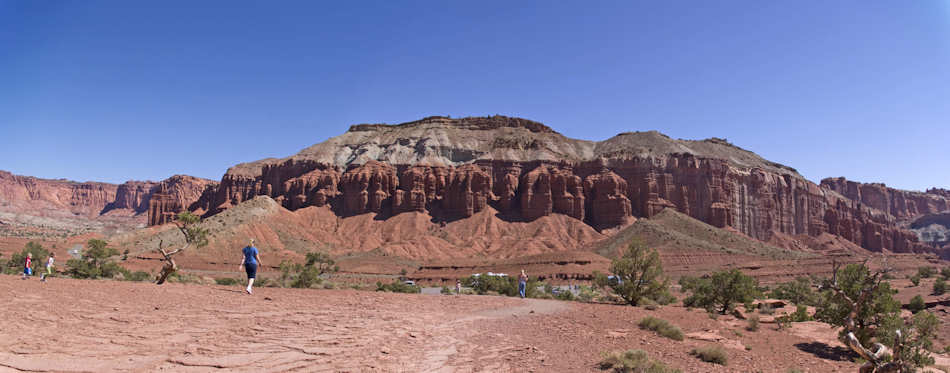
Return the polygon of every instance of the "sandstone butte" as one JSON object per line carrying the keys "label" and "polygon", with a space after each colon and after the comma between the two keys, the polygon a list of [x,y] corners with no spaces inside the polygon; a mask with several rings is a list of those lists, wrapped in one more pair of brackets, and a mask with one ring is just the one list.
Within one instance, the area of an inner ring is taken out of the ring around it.
{"label": "sandstone butte", "polygon": [[[505,220],[528,221],[552,214],[568,215],[600,230],[623,226],[636,217],[650,217],[668,207],[718,227],[728,227],[764,242],[775,233],[816,236],[831,232],[872,251],[925,252],[936,250],[918,242],[916,234],[902,227],[900,218],[949,209],[950,193],[939,188],[923,193],[894,190],[879,184],[861,184],[830,178],[819,185],[805,179],[795,169],[769,161],[718,138],[696,141],[672,139],[656,131],[623,133],[601,142],[571,139],[538,122],[517,118],[497,116],[462,118],[432,117],[396,125],[378,124],[354,125],[345,133],[283,159],[268,159],[232,166],[217,185],[209,185],[198,198],[179,205],[214,214],[259,195],[267,195],[289,210],[310,206],[329,206],[339,217],[370,213],[384,219],[406,211],[424,212],[441,221],[467,218],[491,205]],[[174,212],[153,203],[152,215]]]}
{"label": "sandstone butte", "polygon": [[871,251],[928,252],[940,250],[921,244],[905,223],[916,216],[950,210],[950,190],[932,189],[925,193],[896,190],[880,184],[862,184],[840,178],[826,179],[819,185],[805,179],[795,169],[769,161],[716,137],[699,141],[672,139],[656,131],[623,133],[601,142],[571,139],[538,122],[518,118],[497,116],[460,118],[432,117],[396,125],[364,124],[351,126],[347,132],[282,159],[271,158],[230,167],[219,183],[180,174],[158,183],[131,181],[121,185],[46,180],[0,172],[0,207],[67,212],[77,215],[146,214],[148,225],[160,225],[184,209],[210,216],[262,194],[270,197],[290,211],[310,206],[328,206],[338,217],[370,213],[383,220],[408,210],[429,214],[436,222],[468,218],[490,206],[506,221],[529,221],[552,214],[568,215],[600,230],[624,226],[636,217],[650,217],[668,207],[717,227],[726,227],[766,242],[774,233],[815,236],[831,232]]}

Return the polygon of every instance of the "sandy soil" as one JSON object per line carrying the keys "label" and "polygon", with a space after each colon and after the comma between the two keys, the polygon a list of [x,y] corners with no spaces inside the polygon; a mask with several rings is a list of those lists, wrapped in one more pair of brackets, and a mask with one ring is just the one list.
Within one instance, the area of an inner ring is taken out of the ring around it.
{"label": "sandy soil", "polygon": [[392,294],[352,291],[326,291],[260,288],[250,297],[239,287],[168,284],[161,286],[143,283],[54,279],[44,284],[34,278],[24,281],[15,276],[0,276],[0,293],[8,295],[0,308],[4,317],[0,323],[0,371],[154,371],[199,372],[226,369],[230,371],[408,371],[515,371],[509,361],[520,352],[508,342],[479,346],[470,339],[483,331],[476,325],[488,320],[533,314],[537,317],[569,308],[564,302],[491,297],[454,297]]}
{"label": "sandy soil", "polygon": [[[746,332],[744,321],[725,316],[713,321],[702,311],[667,306],[654,311],[635,307],[484,296],[459,296],[391,294],[348,290],[309,290],[260,288],[250,297],[240,287],[98,281],[55,278],[44,284],[34,278],[24,281],[15,276],[0,276],[0,294],[6,295],[0,307],[0,371],[164,371],[187,372],[225,371],[412,372],[564,372],[595,371],[602,352],[634,348],[644,349],[653,357],[688,372],[762,371],[783,373],[794,367],[807,372],[856,371],[856,366],[834,344],[834,330],[809,325],[802,331],[778,331],[773,324],[763,324],[759,332]],[[683,341],[674,341],[637,328],[636,323],[647,314],[663,318],[679,326],[689,337]],[[688,353],[693,347],[722,344],[730,357],[728,367],[701,362]]]}

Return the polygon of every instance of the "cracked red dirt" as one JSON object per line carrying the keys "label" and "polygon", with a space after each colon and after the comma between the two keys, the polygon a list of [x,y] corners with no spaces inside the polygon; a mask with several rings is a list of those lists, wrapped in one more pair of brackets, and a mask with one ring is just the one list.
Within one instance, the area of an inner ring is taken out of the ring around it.
{"label": "cracked red dirt", "polygon": [[[654,311],[634,307],[486,296],[454,296],[382,293],[348,290],[311,290],[260,288],[251,296],[242,294],[240,287],[93,281],[55,278],[45,285],[34,279],[23,281],[15,276],[0,276],[0,292],[8,295],[0,310],[5,316],[0,322],[0,371],[162,371],[189,372],[221,371],[432,372],[500,372],[513,371],[560,372],[593,371],[602,351],[642,348],[652,357],[687,372],[748,371],[785,371],[795,367],[809,372],[854,371],[855,363],[821,357],[821,341],[778,330],[766,323],[757,333],[743,331],[744,323],[725,316],[711,321],[702,311],[666,306]],[[726,367],[701,362],[688,354],[691,349],[711,342],[689,338],[679,343],[636,328],[637,320],[650,314],[670,320],[688,333],[716,334],[748,349],[726,349],[731,362]]]}

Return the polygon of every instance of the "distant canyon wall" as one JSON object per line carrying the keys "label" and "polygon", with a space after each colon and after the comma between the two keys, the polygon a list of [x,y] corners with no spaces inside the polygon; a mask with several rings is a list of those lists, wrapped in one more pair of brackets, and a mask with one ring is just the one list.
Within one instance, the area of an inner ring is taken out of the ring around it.
{"label": "distant canyon wall", "polygon": [[115,208],[125,208],[136,203],[136,197],[127,191],[137,189],[132,187],[124,189],[122,199],[116,200],[119,193],[119,186],[114,184],[95,182],[75,182],[64,180],[41,179],[36,177],[15,175],[5,171],[0,171],[0,205],[7,209],[16,212],[35,212],[38,216],[50,213],[63,213],[79,216],[91,217],[101,215]]}
{"label": "distant canyon wall", "polygon": [[822,179],[821,185],[837,192],[848,198],[859,202],[872,208],[883,211],[899,219],[910,219],[927,214],[933,214],[950,211],[950,191],[943,189],[930,189],[926,192],[917,192],[888,188],[884,183],[862,183],[848,180],[842,177]]}
{"label": "distant canyon wall", "polygon": [[216,189],[217,183],[210,180],[184,175],[175,175],[163,181],[152,188],[150,198],[148,199],[147,210],[148,214],[147,219],[149,226],[163,224],[172,221],[177,213],[184,211],[195,211],[202,215],[207,209],[203,206],[207,206]]}
{"label": "distant canyon wall", "polygon": [[757,168],[742,170],[721,159],[699,157],[686,153],[660,157],[633,157],[577,162],[479,160],[459,167],[444,166],[396,165],[373,161],[343,169],[316,161],[292,159],[263,166],[259,175],[226,173],[217,187],[210,187],[190,208],[213,214],[259,195],[268,195],[290,210],[311,206],[328,206],[341,216],[375,212],[382,218],[408,211],[426,212],[436,218],[448,220],[468,217],[490,206],[509,220],[530,220],[555,213],[569,215],[599,229],[621,226],[634,217],[650,217],[665,208],[672,208],[718,227],[731,227],[753,238],[767,241],[773,233],[818,235],[826,232],[839,235],[872,251],[916,252],[928,250],[912,232],[900,228],[893,216],[841,195],[827,185],[820,186],[794,175],[775,173]]}
{"label": "distant canyon wall", "polygon": [[[177,175],[160,182],[144,181],[129,181],[118,185],[109,183],[95,182],[75,182],[62,179],[56,180],[17,175],[4,171],[0,171],[0,207],[7,211],[38,216],[67,215],[90,218],[108,214],[113,215],[133,216],[161,210],[155,207],[157,202],[165,212],[177,212],[190,207],[201,198],[202,193],[213,191],[214,181],[183,175]],[[161,223],[159,215],[154,218],[149,213],[148,222],[157,224]]]}

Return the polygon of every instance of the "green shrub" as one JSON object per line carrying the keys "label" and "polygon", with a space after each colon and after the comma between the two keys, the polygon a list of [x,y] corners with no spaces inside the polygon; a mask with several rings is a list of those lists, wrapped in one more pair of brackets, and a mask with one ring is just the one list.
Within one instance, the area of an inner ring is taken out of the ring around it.
{"label": "green shrub", "polygon": [[794,281],[786,283],[780,284],[769,294],[771,298],[787,300],[795,304],[815,305],[817,302],[817,295],[813,290],[811,280],[806,277],[797,277]]}
{"label": "green shrub", "polygon": [[453,290],[446,286],[443,286],[441,289],[440,293],[444,295],[452,295],[456,293]]}
{"label": "green shrub", "polygon": [[660,309],[660,306],[658,305],[652,301],[644,301],[643,304],[643,309],[653,311]]}
{"label": "green shrub", "polygon": [[[518,290],[518,278],[509,276],[491,276],[484,275],[480,276],[472,276],[462,281],[463,286],[472,288],[474,292],[480,295],[490,294],[493,292],[496,294],[515,297],[520,296]],[[544,291],[537,291],[540,283],[536,278],[529,278],[525,290],[526,297],[531,298],[538,298],[544,296]]]}
{"label": "green shrub", "polygon": [[35,275],[36,269],[41,267],[41,265],[45,265],[45,261],[49,254],[49,253],[40,243],[29,241],[19,253],[14,253],[3,268],[3,273],[8,274],[22,274],[25,267],[25,260],[29,252],[34,256],[32,257],[31,268]]}
{"label": "green shrub", "polygon": [[924,300],[921,295],[917,295],[911,299],[909,305],[908,303],[908,308],[911,312],[916,313],[926,309],[926,305]]}
{"label": "green shrub", "polygon": [[[896,291],[892,290],[888,282],[881,282],[874,290],[866,300],[865,306],[861,307],[861,311],[854,320],[856,326],[855,335],[862,344],[867,346],[874,334],[875,330],[887,319],[899,313],[901,303],[891,297]],[[847,318],[852,310],[851,302],[847,300],[830,290],[830,278],[823,287],[829,289],[824,291],[817,307],[815,318],[819,320],[835,326],[844,326]],[[864,288],[864,284],[870,273],[866,266],[859,264],[849,264],[843,268],[839,269],[837,275],[838,286],[849,299],[858,299]],[[843,328],[839,335],[842,341],[847,333]]]}
{"label": "green shrub", "polygon": [[663,292],[658,295],[655,299],[650,299],[660,305],[668,305],[676,302],[678,299],[669,292]]}
{"label": "green shrub", "polygon": [[936,295],[942,295],[946,293],[947,289],[947,285],[945,280],[941,279],[937,279],[934,284],[933,287],[933,294]]}
{"label": "green shrub", "polygon": [[705,362],[713,363],[723,365],[727,365],[728,359],[726,352],[722,348],[718,346],[708,346],[694,349],[691,352],[691,354],[697,357],[701,360]]}
{"label": "green shrub", "polygon": [[181,273],[179,270],[168,275],[166,281],[170,283],[195,284],[201,284],[203,283],[202,279],[198,276],[193,274]]}
{"label": "green shrub", "polygon": [[812,321],[813,317],[808,314],[806,305],[797,305],[795,313],[794,311],[789,317],[791,322],[799,322]]}
{"label": "green shrub", "polygon": [[679,373],[680,370],[667,367],[664,363],[652,360],[648,357],[647,353],[641,350],[629,350],[625,351],[619,351],[603,354],[603,359],[598,363],[598,367],[603,370],[608,370],[612,372],[623,373],[635,372],[638,373]]}
{"label": "green shrub", "polygon": [[320,278],[321,272],[313,266],[304,266],[297,274],[294,280],[290,283],[290,287],[295,288],[309,288],[322,283],[322,279]]}
{"label": "green shrub", "polygon": [[707,278],[683,277],[679,282],[684,291],[688,291],[692,294],[683,301],[684,305],[688,307],[701,307],[710,312],[718,311],[722,315],[733,308],[736,303],[750,303],[755,297],[760,295],[758,288],[758,281],[736,269],[715,272]]}
{"label": "green shrub", "polygon": [[129,281],[142,282],[147,281],[151,281],[152,277],[150,273],[143,271],[136,271],[128,274],[125,279]]}
{"label": "green shrub", "polygon": [[909,278],[913,286],[919,286],[921,277],[917,274],[914,275]]}
{"label": "green shrub", "polygon": [[941,277],[945,279],[946,280],[950,280],[950,267],[945,267],[941,269],[940,273]]}
{"label": "green shrub", "polygon": [[612,260],[610,270],[616,277],[616,281],[608,281],[606,276],[600,275],[595,278],[595,283],[599,286],[610,289],[627,303],[634,306],[638,306],[642,299],[650,299],[660,303],[661,298],[669,298],[669,280],[664,275],[658,252],[654,249],[649,249],[639,240],[633,240],[621,258]]}
{"label": "green shrub", "polygon": [[306,254],[306,259],[304,264],[296,263],[286,260],[280,263],[279,270],[281,274],[278,280],[279,287],[306,288],[312,288],[323,283],[323,278],[325,274],[332,273],[339,271],[339,266],[335,265],[335,261],[327,253],[317,252],[311,252]]}
{"label": "green shrub", "polygon": [[127,278],[128,271],[115,262],[112,258],[119,254],[115,248],[108,247],[108,243],[102,240],[92,239],[87,242],[87,247],[82,254],[80,259],[71,259],[67,261],[66,266],[67,268],[66,273],[72,277],[77,278],[88,278],[92,279],[103,278],[113,278],[120,274]]}
{"label": "green shrub", "polygon": [[677,327],[671,324],[667,321],[656,317],[649,316],[642,319],[638,324],[641,329],[653,331],[660,335],[674,340],[681,341],[684,339],[682,331]]}
{"label": "green shrub", "polygon": [[790,315],[783,315],[781,316],[775,317],[775,321],[778,329],[781,330],[789,328],[791,325],[792,320]]}
{"label": "green shrub", "polygon": [[563,290],[554,296],[555,298],[556,299],[564,301],[573,301],[575,298],[572,292],[568,290]]}
{"label": "green shrub", "polygon": [[933,341],[940,326],[940,322],[934,314],[926,311],[922,311],[913,315],[911,319],[906,322],[897,314],[890,315],[876,332],[877,340],[893,349],[897,335],[897,330],[901,330],[900,345],[901,343],[900,355],[894,357],[905,362],[903,371],[908,372],[914,371],[914,367],[922,367],[934,364],[934,359],[929,351],[934,348]]}
{"label": "green shrub", "polygon": [[933,267],[919,267],[917,274],[919,277],[924,278],[929,278],[933,276],[933,275],[937,273],[935,268]]}
{"label": "green shrub", "polygon": [[222,285],[229,286],[238,285],[242,284],[242,283],[239,279],[226,277],[224,278],[215,278],[215,281],[217,285]]}
{"label": "green shrub", "polygon": [[753,332],[758,331],[759,327],[760,320],[758,315],[752,315],[748,318],[747,323],[746,330]]}
{"label": "green shrub", "polygon": [[598,297],[598,293],[594,289],[593,287],[585,286],[581,286],[578,293],[577,297],[577,301],[589,303],[594,301]]}
{"label": "green shrub", "polygon": [[278,287],[282,287],[280,282],[268,277],[260,277],[260,276],[255,279],[255,286],[262,287],[271,287],[269,288]]}
{"label": "green shrub", "polygon": [[415,285],[409,285],[404,283],[400,281],[394,281],[389,284],[384,284],[381,282],[377,282],[377,287],[376,291],[390,292],[401,293],[421,293],[421,288]]}

